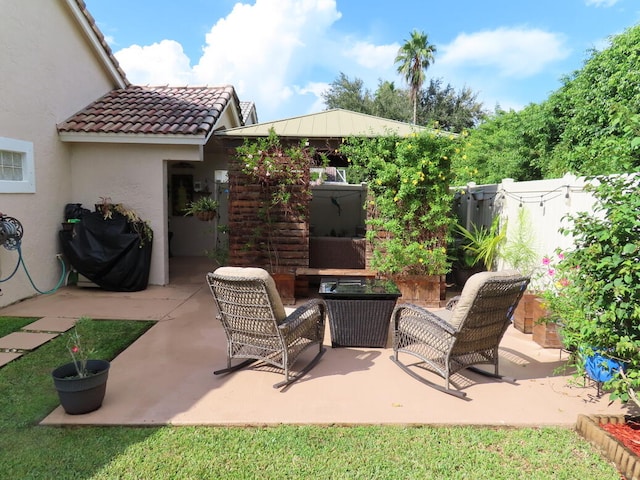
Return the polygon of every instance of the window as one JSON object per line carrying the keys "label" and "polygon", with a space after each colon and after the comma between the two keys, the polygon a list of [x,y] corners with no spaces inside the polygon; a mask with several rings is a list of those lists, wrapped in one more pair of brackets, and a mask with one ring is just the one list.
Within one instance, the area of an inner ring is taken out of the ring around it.
{"label": "window", "polygon": [[33,143],[25,141],[0,137],[0,193],[31,193],[35,192],[35,180],[33,150]]}

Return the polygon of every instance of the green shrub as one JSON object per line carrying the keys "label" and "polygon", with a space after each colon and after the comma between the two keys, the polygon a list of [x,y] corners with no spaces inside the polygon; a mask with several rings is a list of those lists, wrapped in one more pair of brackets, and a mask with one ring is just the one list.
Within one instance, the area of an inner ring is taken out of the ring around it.
{"label": "green shrub", "polygon": [[[583,212],[569,218],[571,225],[562,232],[573,235],[573,250],[565,252],[563,260],[557,266],[555,289],[549,290],[545,296],[551,315],[550,319],[561,323],[563,340],[567,346],[578,351],[590,351],[594,347],[627,364],[626,375],[617,374],[604,387],[612,389],[612,397],[627,401],[640,384],[640,215],[640,192],[638,176],[625,175],[604,178],[592,189],[597,200],[592,213]],[[576,364],[579,374],[583,373],[582,363],[579,358]]]}
{"label": "green shrub", "polygon": [[391,135],[373,138],[353,137],[346,139],[340,151],[346,155],[351,166],[349,174],[368,184],[368,203],[367,238],[371,241],[373,249],[371,267],[382,273],[391,274],[438,275],[446,273],[450,267],[446,252],[448,233],[452,220],[450,212],[453,198],[449,190],[451,175],[451,158],[460,153],[460,141],[458,136],[431,131],[425,131],[402,137]]}

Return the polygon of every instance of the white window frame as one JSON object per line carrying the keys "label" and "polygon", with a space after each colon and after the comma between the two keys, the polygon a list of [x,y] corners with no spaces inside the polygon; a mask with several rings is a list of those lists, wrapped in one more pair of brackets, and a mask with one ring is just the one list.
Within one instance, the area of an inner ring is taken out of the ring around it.
{"label": "white window frame", "polygon": [[23,161],[22,169],[23,171],[23,180],[19,181],[7,180],[0,179],[0,193],[35,193],[35,176],[33,143],[26,141],[2,137],[0,137],[0,150],[16,152],[22,155]]}

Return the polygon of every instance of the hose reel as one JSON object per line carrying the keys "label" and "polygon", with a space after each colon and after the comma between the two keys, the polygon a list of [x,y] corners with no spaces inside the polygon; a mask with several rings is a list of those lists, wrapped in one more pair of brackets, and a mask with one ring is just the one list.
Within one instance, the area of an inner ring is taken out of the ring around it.
{"label": "hose reel", "polygon": [[10,217],[0,213],[0,245],[4,246],[8,250],[15,250],[19,247],[23,234],[23,228],[21,223],[16,218]]}

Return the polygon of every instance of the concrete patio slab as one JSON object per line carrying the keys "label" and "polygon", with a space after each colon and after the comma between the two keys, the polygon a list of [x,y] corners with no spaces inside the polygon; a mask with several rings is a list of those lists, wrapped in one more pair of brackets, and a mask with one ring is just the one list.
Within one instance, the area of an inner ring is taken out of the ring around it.
{"label": "concrete patio slab", "polygon": [[3,308],[3,315],[14,316],[29,316],[40,317],[53,316],[71,318],[78,318],[84,316],[96,319],[160,320],[182,303],[187,300],[190,292],[174,288],[151,286],[146,291],[129,293],[119,292],[106,292],[93,288],[84,288],[66,287],[51,295],[37,297]]}
{"label": "concrete patio slab", "polygon": [[36,348],[57,336],[57,333],[47,333],[25,332],[14,332],[0,338],[0,349],[32,350]]}
{"label": "concrete patio slab", "polygon": [[[566,360],[557,349],[544,349],[533,342],[530,336],[509,327],[501,346],[501,373],[517,379],[517,384],[496,381],[467,371],[457,375],[454,382],[469,396],[465,401],[432,389],[407,375],[390,360],[391,348],[331,348],[328,326],[325,337],[326,352],[316,367],[302,379],[283,391],[274,389],[272,385],[282,379],[282,374],[272,368],[258,365],[226,376],[213,376],[213,370],[226,366],[226,343],[223,330],[215,315],[214,302],[203,278],[208,268],[201,260],[173,259],[171,265],[183,265],[185,276],[173,275],[169,287],[151,287],[141,295],[100,292],[75,292],[70,286],[53,295],[40,297],[0,310],[0,315],[26,315],[45,310],[49,316],[66,317],[70,311],[99,312],[107,300],[112,306],[94,318],[153,318],[159,322],[112,361],[105,400],[100,410],[84,415],[67,415],[59,406],[41,423],[51,425],[86,424],[103,425],[247,425],[306,424],[431,424],[534,426],[546,425],[575,426],[578,414],[616,415],[629,413],[629,407],[618,402],[610,403],[608,396],[597,397],[595,387],[573,385],[571,375],[557,372]],[[442,382],[438,376],[424,373],[433,382]],[[315,353],[307,351],[305,361]]]}
{"label": "concrete patio slab", "polygon": [[1,367],[18,358],[22,356],[23,355],[22,353],[6,352],[0,352],[0,367]]}
{"label": "concrete patio slab", "polygon": [[55,317],[44,317],[36,321],[23,327],[22,330],[24,331],[55,332],[65,332],[72,328],[75,325],[77,318]]}

